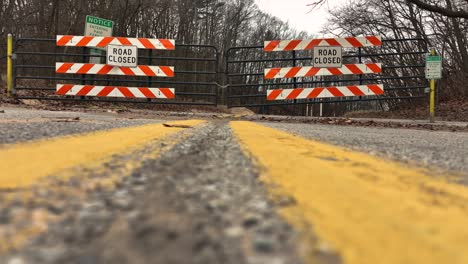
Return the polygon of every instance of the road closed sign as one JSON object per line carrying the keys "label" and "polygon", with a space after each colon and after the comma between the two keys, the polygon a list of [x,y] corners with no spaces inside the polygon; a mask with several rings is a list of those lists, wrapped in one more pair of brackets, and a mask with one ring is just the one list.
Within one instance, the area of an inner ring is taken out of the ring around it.
{"label": "road closed sign", "polygon": [[138,63],[138,50],[137,46],[126,46],[109,44],[107,47],[107,65],[123,67],[137,67]]}
{"label": "road closed sign", "polygon": [[329,46],[325,46],[323,47],[315,47],[313,50],[313,63],[315,68],[341,68],[342,66],[342,47]]}

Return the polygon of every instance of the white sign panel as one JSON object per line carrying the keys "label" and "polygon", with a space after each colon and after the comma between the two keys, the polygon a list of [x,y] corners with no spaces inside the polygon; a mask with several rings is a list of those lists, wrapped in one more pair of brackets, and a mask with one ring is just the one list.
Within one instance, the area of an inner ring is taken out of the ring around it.
{"label": "white sign panel", "polygon": [[426,62],[425,73],[426,79],[441,79],[442,77],[442,58],[441,56],[433,55],[427,55],[426,58]]}
{"label": "white sign panel", "polygon": [[109,44],[107,47],[107,54],[106,58],[107,60],[107,64],[112,66],[127,67],[137,67],[138,63],[138,50],[137,46],[126,46]]}
{"label": "white sign panel", "polygon": [[322,47],[315,47],[313,50],[313,63],[315,68],[341,68],[342,66],[342,47],[330,46],[324,47],[326,46]]}
{"label": "white sign panel", "polygon": [[[85,31],[84,35],[87,36],[104,37],[108,37],[112,36],[113,32],[113,26],[114,22],[113,21],[88,15],[86,16]],[[94,49],[90,49],[90,55],[102,55],[102,49],[98,49],[92,48]],[[90,63],[101,63],[101,57],[90,57],[89,60]]]}

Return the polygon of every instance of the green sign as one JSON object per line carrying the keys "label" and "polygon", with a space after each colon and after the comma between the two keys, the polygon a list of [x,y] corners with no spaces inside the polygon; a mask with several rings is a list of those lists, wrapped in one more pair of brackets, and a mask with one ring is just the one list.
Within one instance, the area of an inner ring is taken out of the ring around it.
{"label": "green sign", "polygon": [[427,54],[426,57],[426,62],[425,73],[426,79],[441,79],[442,77],[442,57],[438,55],[433,55]]}
{"label": "green sign", "polygon": [[88,15],[86,18],[86,22],[89,23],[105,27],[112,28],[113,28],[113,21],[100,18],[91,16]]}
{"label": "green sign", "polygon": [[440,62],[442,61],[442,57],[438,55],[427,55],[426,57],[426,61],[432,61],[430,62],[436,61]]}
{"label": "green sign", "polygon": [[112,36],[113,30],[113,26],[114,22],[113,21],[88,15],[87,17],[86,15],[85,37],[86,36],[107,37]]}
{"label": "green sign", "polygon": [[[104,37],[108,37],[112,36],[113,30],[113,26],[114,22],[113,21],[88,15],[86,16],[85,31],[84,35],[87,36]],[[103,49],[91,49],[90,52],[91,55],[101,55]],[[101,58],[99,57],[90,57],[89,63],[101,63]]]}

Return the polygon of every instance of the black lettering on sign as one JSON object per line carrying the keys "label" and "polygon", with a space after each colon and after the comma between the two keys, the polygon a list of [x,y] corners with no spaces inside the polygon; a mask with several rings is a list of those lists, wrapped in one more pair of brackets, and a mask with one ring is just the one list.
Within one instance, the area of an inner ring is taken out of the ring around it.
{"label": "black lettering on sign", "polygon": [[116,47],[113,46],[108,48],[107,63],[115,66],[134,67],[135,67],[138,62],[138,58],[137,57],[138,51],[133,47],[128,46],[124,46]]}

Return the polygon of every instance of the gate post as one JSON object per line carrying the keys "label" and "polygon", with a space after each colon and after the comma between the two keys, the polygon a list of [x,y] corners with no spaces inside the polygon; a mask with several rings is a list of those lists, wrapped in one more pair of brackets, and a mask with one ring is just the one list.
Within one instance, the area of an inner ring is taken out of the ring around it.
{"label": "gate post", "polygon": [[7,96],[12,96],[13,92],[13,38],[12,34],[8,34],[7,41]]}
{"label": "gate post", "polygon": [[[430,80],[430,102],[429,109],[430,115],[429,119],[430,123],[434,123],[435,121],[435,88],[436,90],[435,79],[433,78],[431,79]],[[435,48],[431,48],[430,51],[430,55],[434,56],[437,55]]]}
{"label": "gate post", "polygon": [[[216,66],[217,72],[216,79],[218,80],[216,88],[216,106],[220,108],[229,108],[229,102],[228,97],[230,93],[229,88],[229,57],[230,49],[227,50],[216,52]],[[221,52],[223,53],[224,64],[221,58]]]}

